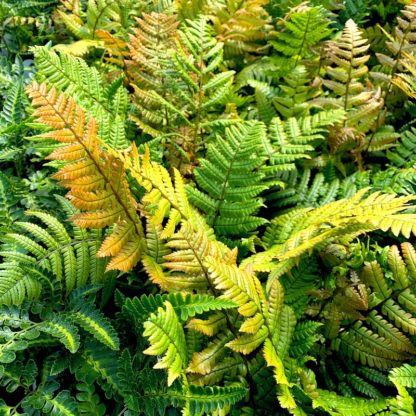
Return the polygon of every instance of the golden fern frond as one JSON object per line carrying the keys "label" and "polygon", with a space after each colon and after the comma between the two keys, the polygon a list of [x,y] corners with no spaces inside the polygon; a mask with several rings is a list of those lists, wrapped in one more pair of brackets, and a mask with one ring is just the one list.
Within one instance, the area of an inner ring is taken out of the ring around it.
{"label": "golden fern frond", "polygon": [[[253,255],[244,261],[242,265],[252,264],[255,269],[267,270],[268,263],[271,271],[274,267],[272,259],[286,260],[297,257],[323,244],[327,245],[336,238],[347,237],[351,235],[357,236],[362,233],[379,229],[383,231],[390,231],[397,236],[401,234],[407,238],[412,234],[416,235],[416,214],[399,213],[407,208],[409,202],[416,198],[412,196],[398,197],[392,194],[383,194],[376,192],[363,199],[368,189],[362,189],[351,198],[332,202],[316,209],[307,208],[299,211],[297,216],[290,219],[291,223],[287,224],[285,241],[272,247],[264,252]],[[274,226],[273,222],[279,223],[279,217],[272,222],[268,230],[269,235]]]}
{"label": "golden fern frond", "polygon": [[115,36],[109,32],[105,30],[100,29],[95,32],[96,36],[100,39],[102,48],[103,46],[106,52],[105,57],[106,61],[119,67],[124,68],[125,64],[124,60],[129,56],[128,45],[125,41]]}
{"label": "golden fern frond", "polygon": [[139,259],[144,247],[144,231],[140,219],[137,214],[137,205],[131,194],[125,175],[123,163],[112,154],[103,150],[102,144],[97,134],[98,128],[96,121],[91,117],[87,117],[83,109],[71,98],[67,98],[65,94],[58,94],[55,88],[48,90],[46,84],[39,85],[34,81],[27,91],[36,109],[34,115],[42,123],[53,129],[48,132],[41,136],[64,144],[49,155],[49,159],[70,161],[53,176],[64,186],[69,189],[67,196],[75,207],[82,211],[71,218],[78,225],[85,228],[102,228],[116,224],[112,232],[103,243],[98,253],[102,257],[109,256],[113,257],[107,266],[107,270],[116,269],[126,271],[132,268]]}
{"label": "golden fern frond", "polygon": [[258,312],[262,311],[266,301],[260,282],[252,271],[239,269],[236,265],[226,265],[216,258],[211,257],[207,257],[204,262],[207,265],[210,278],[214,283],[217,288],[224,291],[224,297],[232,300],[239,305],[239,313],[245,317],[252,317]]}
{"label": "golden fern frond", "polygon": [[271,29],[271,18],[264,8],[268,4],[268,0],[246,0],[242,2],[237,2],[230,0],[216,9],[212,10],[211,18],[218,40],[224,43],[226,55],[241,55],[247,53],[260,53],[268,48],[266,42],[267,36]]}
{"label": "golden fern frond", "polygon": [[[151,14],[143,13],[142,17],[136,19],[137,23],[137,28],[132,29],[134,34],[130,36],[130,42],[129,47],[130,55],[130,59],[125,61],[129,77],[132,81],[132,85],[135,91],[135,98],[133,101],[141,113],[144,113],[146,109],[160,108],[161,104],[156,101],[153,95],[146,94],[147,90],[151,90],[156,92],[165,98],[168,91],[168,86],[164,81],[166,75],[165,71],[168,57],[166,52],[170,49],[175,47],[175,43],[178,39],[177,28],[179,23],[175,15],[171,16],[161,13],[152,12]],[[141,118],[136,120],[144,124],[154,124],[150,113],[147,117],[143,114]]]}

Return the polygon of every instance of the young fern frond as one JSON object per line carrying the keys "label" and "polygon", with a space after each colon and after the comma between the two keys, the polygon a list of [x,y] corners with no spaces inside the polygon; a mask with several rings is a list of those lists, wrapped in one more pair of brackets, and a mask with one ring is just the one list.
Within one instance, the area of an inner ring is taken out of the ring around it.
{"label": "young fern frond", "polygon": [[[171,165],[188,174],[193,168],[197,153],[203,145],[201,134],[212,127],[222,122],[221,117],[224,110],[226,97],[231,91],[234,71],[219,71],[223,58],[223,44],[216,40],[206,17],[202,16],[181,26],[180,30],[176,30],[177,22],[172,16],[153,14],[146,15],[140,20],[136,35],[132,40],[132,60],[129,64],[132,79],[136,78],[132,85],[135,90],[135,105],[137,109],[137,115],[133,115],[133,119],[144,132],[154,137],[169,138],[172,144],[169,148],[169,160]],[[153,54],[161,57],[155,66]],[[227,118],[224,122],[232,123]]]}
{"label": "young fern frond", "polygon": [[154,137],[158,137],[160,127],[167,124],[177,117],[176,113],[171,114],[170,107],[164,108],[163,102],[172,100],[169,89],[169,75],[168,71],[169,61],[166,52],[175,47],[175,42],[178,38],[177,29],[179,23],[175,17],[160,13],[145,14],[137,20],[137,28],[133,29],[134,35],[130,35],[130,43],[129,47],[131,58],[126,61],[126,67],[134,89],[134,104],[139,114],[132,117],[138,126],[146,133]]}
{"label": "young fern frond", "polygon": [[34,83],[27,89],[36,108],[35,115],[39,121],[55,129],[41,136],[65,144],[53,152],[48,158],[59,160],[68,160],[72,162],[67,164],[54,175],[64,187],[69,188],[68,197],[74,206],[83,211],[73,216],[72,220],[81,227],[103,228],[116,223],[116,227],[103,243],[97,255],[104,257],[110,255],[114,257],[108,265],[107,269],[129,270],[137,263],[143,250],[145,235],[141,221],[136,212],[136,203],[131,195],[130,189],[126,179],[123,164],[104,150],[98,137],[98,128],[95,120],[91,117],[87,119],[83,109],[77,105],[72,98],[67,99],[64,93],[58,94],[54,88],[48,91],[46,85]]}
{"label": "young fern frond", "polygon": [[362,81],[368,78],[368,68],[365,64],[371,56],[365,54],[369,47],[368,43],[353,20],[347,20],[341,38],[329,44],[329,58],[332,64],[325,69],[331,79],[323,79],[324,85],[335,94],[335,98],[322,98],[315,101],[319,104],[342,108],[346,111],[346,118],[343,123],[334,129],[330,137],[331,150],[335,152],[342,146],[351,141],[357,144],[357,158],[363,145],[364,135],[374,127],[379,111],[383,103],[380,97],[380,91],[375,91],[364,85]]}

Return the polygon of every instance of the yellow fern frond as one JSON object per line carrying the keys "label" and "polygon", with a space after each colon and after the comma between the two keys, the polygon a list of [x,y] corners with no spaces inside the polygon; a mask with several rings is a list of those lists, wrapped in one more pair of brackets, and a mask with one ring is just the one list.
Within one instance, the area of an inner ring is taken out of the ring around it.
{"label": "yellow fern frond", "polygon": [[403,196],[399,197],[392,194],[373,193],[364,199],[364,195],[369,189],[362,189],[351,198],[336,201],[315,209],[308,208],[298,211],[298,215],[289,226],[286,243],[276,245],[265,251],[254,255],[245,260],[241,266],[252,264],[255,270],[273,270],[274,266],[272,262],[275,259],[286,261],[297,257],[317,247],[328,244],[336,238],[347,238],[351,236],[355,237],[363,233],[379,229],[383,231],[390,231],[397,236],[401,234],[407,238],[412,234],[416,236],[416,214],[406,213],[399,213],[408,207],[408,203],[416,198],[412,196]]}
{"label": "yellow fern frond", "polygon": [[208,345],[203,351],[199,352],[193,354],[191,361],[188,366],[187,371],[192,373],[205,374],[209,374],[217,363],[223,358],[227,350],[225,346],[234,336],[228,332],[229,333],[222,333],[213,340]]}
{"label": "yellow fern frond", "polygon": [[187,325],[187,328],[201,333],[208,336],[212,336],[216,334],[220,329],[226,325],[226,319],[224,313],[215,313],[205,320],[197,318],[194,318],[189,321]]}
{"label": "yellow fern frond", "polygon": [[259,281],[252,271],[243,270],[234,265],[228,265],[213,257],[207,257],[205,263],[208,268],[210,278],[214,283],[217,289],[225,291],[223,296],[232,300],[239,305],[239,313],[243,316],[250,317],[263,310],[266,301],[263,290]]}

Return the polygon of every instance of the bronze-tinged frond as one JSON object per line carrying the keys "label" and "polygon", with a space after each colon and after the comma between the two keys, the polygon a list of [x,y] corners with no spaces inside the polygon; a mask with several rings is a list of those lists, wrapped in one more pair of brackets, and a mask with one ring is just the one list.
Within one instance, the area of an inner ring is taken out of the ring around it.
{"label": "bronze-tinged frond", "polygon": [[106,61],[119,67],[124,68],[125,64],[124,60],[129,56],[128,45],[124,40],[120,39],[113,35],[109,31],[99,29],[95,33],[100,40],[106,52],[105,57]]}
{"label": "bronze-tinged frond", "polygon": [[[378,115],[383,105],[383,100],[381,96],[381,90],[372,86],[368,73],[367,61],[370,59],[370,55],[366,54],[370,46],[368,42],[352,18],[346,22],[341,38],[328,44],[328,56],[330,63],[326,68],[327,78],[323,80],[324,86],[328,88],[335,97],[318,98],[315,103],[329,107],[343,108],[346,113],[346,117],[343,122],[334,126],[329,137],[331,151],[335,153],[340,151],[351,150],[359,166],[361,166],[361,152],[366,146],[366,134],[376,128]],[[396,139],[393,134],[387,144]]]}
{"label": "bronze-tinged frond", "polygon": [[49,155],[48,159],[70,161],[53,176],[65,187],[69,189],[67,196],[74,206],[82,211],[71,218],[77,225],[87,228],[102,228],[116,224],[110,236],[105,240],[98,253],[99,257],[114,256],[107,266],[107,270],[116,269],[126,271],[132,268],[138,261],[144,246],[144,232],[140,219],[136,213],[137,205],[131,194],[125,175],[124,164],[113,155],[102,148],[102,144],[97,134],[98,126],[94,118],[87,116],[82,108],[76,104],[72,98],[67,98],[65,94],[58,94],[54,88],[48,90],[46,84],[38,85],[35,81],[27,90],[36,109],[34,115],[42,123],[54,129],[42,136],[65,144]]}
{"label": "bronze-tinged frond", "polygon": [[247,0],[237,3],[231,2],[213,10],[211,17],[218,40],[224,43],[226,56],[237,56],[249,53],[264,53],[269,46],[266,41],[268,35],[272,28],[271,24],[271,18],[264,7],[268,4],[268,0]]}

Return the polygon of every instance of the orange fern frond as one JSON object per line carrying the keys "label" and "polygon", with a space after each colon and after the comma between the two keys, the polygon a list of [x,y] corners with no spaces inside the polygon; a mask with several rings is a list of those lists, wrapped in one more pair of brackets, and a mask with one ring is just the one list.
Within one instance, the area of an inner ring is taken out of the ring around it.
{"label": "orange fern frond", "polygon": [[116,269],[126,271],[132,268],[139,260],[144,247],[144,231],[137,210],[137,204],[132,196],[125,176],[124,165],[114,154],[104,150],[97,133],[98,127],[94,118],[87,116],[82,108],[71,98],[62,93],[60,94],[53,88],[49,90],[46,85],[34,82],[28,88],[28,93],[36,110],[34,114],[39,121],[53,129],[41,136],[64,144],[49,155],[49,159],[69,161],[54,176],[63,186],[69,189],[67,196],[75,207],[82,211],[71,218],[77,225],[87,228],[102,228],[116,224],[112,232],[103,243],[98,253],[99,257],[114,256],[107,266],[108,270]]}
{"label": "orange fern frond", "polygon": [[99,29],[95,33],[102,43],[106,51],[104,59],[108,62],[113,64],[119,67],[124,68],[125,64],[124,61],[129,55],[127,43],[123,40],[118,38],[105,30]]}

